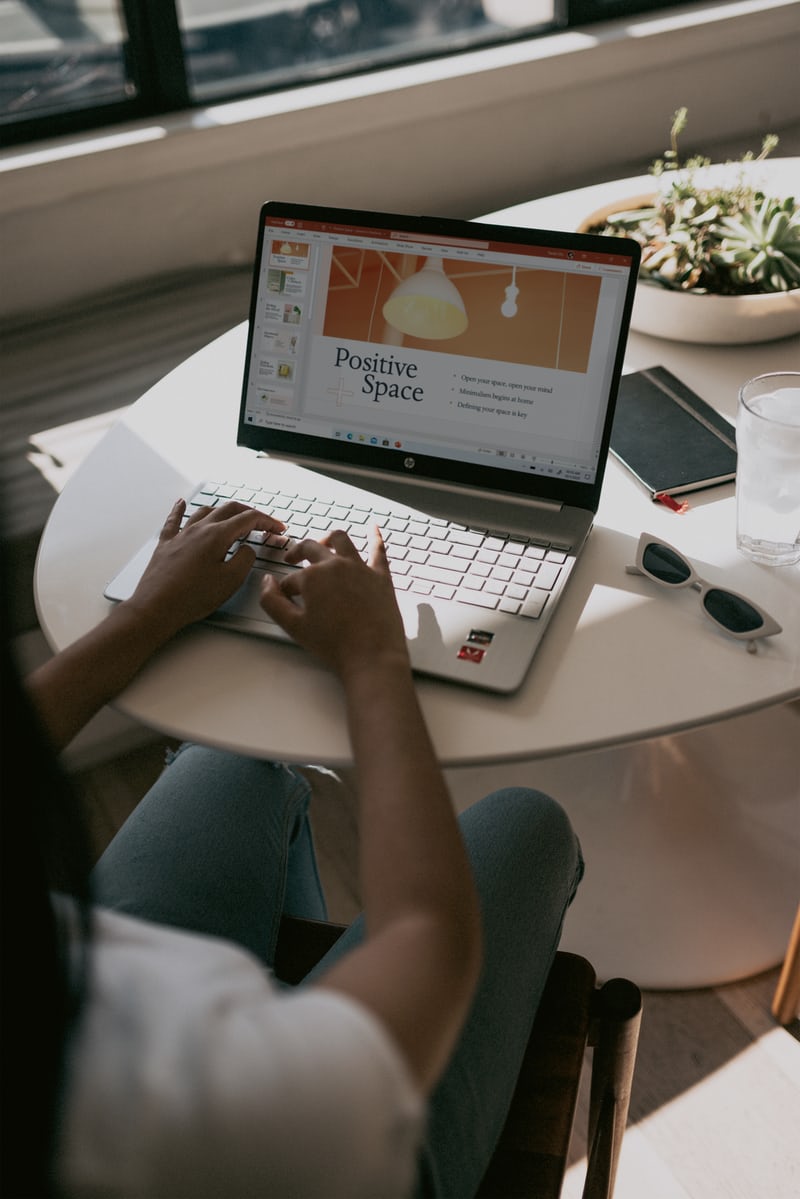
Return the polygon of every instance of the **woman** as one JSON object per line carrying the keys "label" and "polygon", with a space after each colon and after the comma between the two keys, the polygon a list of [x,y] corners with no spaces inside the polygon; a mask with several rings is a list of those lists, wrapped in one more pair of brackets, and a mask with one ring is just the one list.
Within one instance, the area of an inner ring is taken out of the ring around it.
{"label": "woman", "polygon": [[[376,529],[366,564],[343,532],[293,546],[291,560],[305,568],[263,585],[262,602],[270,617],[339,677],[348,719],[360,806],[360,868],[364,913],[300,987],[284,987],[271,973],[280,915],[325,915],[307,814],[308,786],[292,768],[194,746],[183,748],[120,831],[92,872],[63,877],[63,837],[53,818],[69,825],[65,788],[48,752],[28,751],[36,783],[4,791],[4,874],[5,954],[7,1084],[19,1098],[4,1129],[7,1193],[153,1197],[246,1196],[469,1196],[475,1192],[502,1127],[535,1010],[581,870],[579,848],[562,809],[546,797],[520,788],[497,792],[456,819],[418,704],[382,540]],[[27,720],[25,702],[5,703],[15,757],[39,734],[56,753],[180,629],[212,612],[240,585],[254,559],[246,538],[256,530],[280,531],[281,522],[237,503],[201,510],[180,529],[185,506],[179,500],[168,516],[149,567],[131,600],[116,606],[100,625],[34,673],[26,683],[36,720]]]}

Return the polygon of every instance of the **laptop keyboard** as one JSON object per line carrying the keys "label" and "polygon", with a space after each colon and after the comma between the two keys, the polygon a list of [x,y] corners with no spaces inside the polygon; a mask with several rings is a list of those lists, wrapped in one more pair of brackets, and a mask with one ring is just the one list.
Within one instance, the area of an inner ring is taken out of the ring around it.
{"label": "laptop keyboard", "polygon": [[285,522],[286,533],[266,537],[255,531],[248,540],[257,555],[253,568],[281,574],[298,568],[285,562],[285,550],[294,541],[321,537],[333,528],[345,530],[364,559],[367,555],[369,528],[377,522],[385,542],[395,589],[535,619],[540,617],[556,588],[569,557],[569,548],[500,531],[475,528],[399,508],[387,501],[368,508],[320,496],[292,494],[230,482],[205,482],[188,503],[186,518],[199,508],[234,500],[253,506]]}

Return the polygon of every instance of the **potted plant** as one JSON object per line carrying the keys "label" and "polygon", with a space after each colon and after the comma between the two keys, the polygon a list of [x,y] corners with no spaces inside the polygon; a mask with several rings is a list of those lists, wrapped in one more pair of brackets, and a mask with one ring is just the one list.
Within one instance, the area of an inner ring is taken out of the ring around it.
{"label": "potted plant", "polygon": [[765,161],[779,141],[773,134],[764,138],[760,155],[746,154],[736,163],[711,165],[709,160],[698,155],[681,162],[677,142],[686,125],[687,111],[684,107],[674,114],[669,151],[649,168],[656,190],[647,194],[617,201],[588,216],[580,229],[635,238],[642,246],[642,264],[632,326],[639,331],[686,341],[726,343],[775,339],[800,331],[800,204],[784,189],[764,183]]}

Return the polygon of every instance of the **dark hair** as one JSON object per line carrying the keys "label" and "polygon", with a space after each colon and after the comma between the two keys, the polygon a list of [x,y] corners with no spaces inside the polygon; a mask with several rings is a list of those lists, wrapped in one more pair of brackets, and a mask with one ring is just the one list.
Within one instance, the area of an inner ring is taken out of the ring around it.
{"label": "dark hair", "polygon": [[0,537],[0,684],[0,842],[2,849],[2,981],[0,1083],[2,1087],[2,1146],[0,1150],[0,1193],[17,1199],[55,1194],[51,1171],[67,1038],[80,1008],[83,969],[69,969],[66,937],[50,898],[55,889],[74,896],[84,937],[88,926],[88,841],[75,794],[61,769],[21,682],[10,639],[6,543]]}

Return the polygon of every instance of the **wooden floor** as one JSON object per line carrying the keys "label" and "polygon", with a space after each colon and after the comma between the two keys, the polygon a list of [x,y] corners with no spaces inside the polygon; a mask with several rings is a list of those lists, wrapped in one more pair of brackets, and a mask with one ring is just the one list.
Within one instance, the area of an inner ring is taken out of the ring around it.
{"label": "wooden floor", "polygon": [[[777,978],[776,970],[744,982],[712,989],[677,992],[647,992],[630,1117],[618,1175],[616,1199],[797,1199],[800,1191],[800,1022],[786,1029],[776,1026],[769,1009]],[[350,780],[314,773],[312,815],[322,875],[333,918],[348,921],[358,909],[356,805]],[[99,851],[160,771],[167,743],[155,742],[76,775],[91,812],[96,847]],[[579,1199],[585,1164],[577,1147],[564,1187],[564,1199]],[[581,1145],[589,1097],[582,1094],[573,1144]]]}

